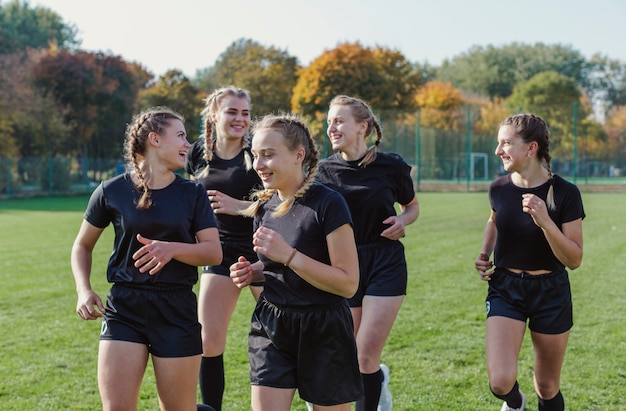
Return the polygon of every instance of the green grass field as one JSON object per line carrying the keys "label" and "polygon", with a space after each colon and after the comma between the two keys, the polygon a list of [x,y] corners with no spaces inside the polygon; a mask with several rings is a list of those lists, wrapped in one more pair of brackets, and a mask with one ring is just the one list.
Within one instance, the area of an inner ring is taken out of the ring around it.
{"label": "green grass field", "polygon": [[[410,227],[405,242],[410,272],[408,294],[383,354],[383,361],[390,366],[394,410],[500,410],[500,402],[489,393],[484,359],[484,301],[486,286],[474,271],[473,262],[481,244],[482,233],[489,209],[486,193],[418,193],[422,216]],[[96,360],[100,322],[84,322],[75,313],[76,296],[69,264],[70,248],[81,221],[87,197],[0,200],[0,281],[0,410],[100,410],[96,378]],[[568,410],[625,410],[626,406],[626,196],[625,194],[585,194],[583,198],[587,215],[584,225],[585,254],[582,267],[570,274],[573,291],[575,319],[562,376],[562,388]],[[227,386],[224,403],[224,411],[249,410],[249,392],[246,344],[253,299],[247,290],[242,295],[231,324],[226,354]],[[103,299],[108,291],[104,271],[112,242],[112,231],[109,227],[96,247],[92,279],[95,288]],[[532,348],[527,334],[521,354],[519,382],[529,397],[529,410],[537,408],[532,386]],[[158,410],[154,378],[149,365],[140,395],[139,410]],[[305,404],[296,398],[292,409],[305,410]]]}

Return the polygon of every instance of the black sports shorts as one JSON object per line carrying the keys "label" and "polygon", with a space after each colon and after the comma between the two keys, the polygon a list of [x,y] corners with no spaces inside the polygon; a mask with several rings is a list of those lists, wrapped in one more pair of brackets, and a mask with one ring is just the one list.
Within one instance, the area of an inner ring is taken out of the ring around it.
{"label": "black sports shorts", "polygon": [[361,307],[364,295],[379,296],[398,296],[406,294],[408,276],[404,248],[403,244],[399,241],[381,241],[376,243],[361,245],[357,246],[360,275],[359,287],[355,295],[349,301],[350,307]]}
{"label": "black sports shorts", "polygon": [[496,316],[502,316],[526,322],[532,331],[545,334],[560,334],[569,330],[573,325],[573,314],[571,292],[568,274],[566,270],[538,275],[531,275],[527,273],[518,274],[503,268],[496,268],[489,282],[488,294],[486,300],[487,317]]}
{"label": "black sports shorts", "polygon": [[151,354],[158,357],[182,357],[198,355],[202,353],[201,326],[198,321],[196,296],[191,287],[185,286],[176,286],[168,287],[121,283],[113,285],[107,298],[106,305],[100,337],[101,340],[116,340],[133,342],[146,345]]}
{"label": "black sports shorts", "polygon": [[223,253],[223,257],[222,261],[219,265],[211,266],[202,266],[202,273],[205,274],[209,273],[226,276],[230,276],[230,266],[237,261],[240,256],[243,256],[252,263],[258,261],[258,255],[253,251],[251,239],[248,243],[244,244],[240,242],[232,241],[221,241],[221,245]]}
{"label": "black sports shorts", "polygon": [[249,341],[250,376],[251,384],[279,388],[297,388],[301,398],[312,403],[328,406],[356,401],[363,396],[363,388],[358,363],[352,318],[348,305],[345,300],[335,305],[298,308],[278,307],[262,297],[258,302],[253,315]]}

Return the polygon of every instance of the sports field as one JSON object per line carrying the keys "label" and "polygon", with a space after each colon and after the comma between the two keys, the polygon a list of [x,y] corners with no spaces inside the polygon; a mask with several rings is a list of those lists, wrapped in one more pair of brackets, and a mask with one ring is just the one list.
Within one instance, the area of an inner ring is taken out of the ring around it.
{"label": "sports field", "polygon": [[[383,355],[384,362],[390,367],[394,410],[499,410],[501,404],[489,392],[484,361],[484,302],[486,283],[480,281],[472,265],[481,244],[482,233],[489,211],[486,193],[418,193],[422,213],[404,239],[409,265],[409,291]],[[75,313],[76,296],[69,264],[70,248],[81,221],[87,197],[0,200],[0,325],[0,410],[100,410],[96,379],[96,360],[100,322],[84,322]],[[582,193],[587,217],[584,222],[584,255],[582,267],[570,273],[573,292],[575,321],[563,370],[562,389],[568,410],[625,410],[626,404],[626,194]],[[249,410],[249,390],[246,345],[253,300],[249,292],[244,290],[232,321],[225,359],[227,386],[224,411]],[[109,227],[97,245],[94,256],[93,286],[104,300],[108,289],[104,272],[113,237]],[[521,387],[529,396],[529,409],[537,409],[532,387],[532,351],[528,334],[521,355],[519,377]],[[140,396],[139,410],[158,410],[154,378],[149,365]],[[293,410],[306,410],[305,404],[296,397]]]}

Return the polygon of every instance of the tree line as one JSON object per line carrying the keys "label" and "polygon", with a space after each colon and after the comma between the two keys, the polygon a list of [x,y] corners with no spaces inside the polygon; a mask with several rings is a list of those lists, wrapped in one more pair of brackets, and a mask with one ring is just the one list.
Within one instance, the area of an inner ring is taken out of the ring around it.
{"label": "tree line", "polygon": [[498,123],[509,114],[520,111],[533,112],[545,118],[552,129],[554,155],[571,156],[577,136],[584,140],[586,156],[617,162],[626,158],[626,63],[600,54],[587,58],[570,46],[558,44],[531,44],[513,43],[501,46],[475,46],[437,66],[409,61],[400,51],[380,46],[368,47],[356,42],[339,43],[335,48],[324,51],[306,67],[286,51],[245,38],[237,39],[223,51],[212,65],[199,69],[191,79],[176,69],[156,77],[139,63],[126,61],[118,55],[81,50],[76,28],[50,9],[30,6],[27,2],[13,0],[0,6],[0,157],[20,158],[68,156],[90,158],[120,158],[123,132],[133,113],[149,106],[166,105],[185,115],[187,131],[193,140],[198,136],[203,99],[215,88],[230,84],[250,90],[253,117],[273,112],[295,112],[307,119],[320,142],[324,139],[324,118],[330,99],[338,94],[356,95],[369,102],[385,122],[408,127],[419,125],[465,134],[469,123],[472,134],[495,135]]}

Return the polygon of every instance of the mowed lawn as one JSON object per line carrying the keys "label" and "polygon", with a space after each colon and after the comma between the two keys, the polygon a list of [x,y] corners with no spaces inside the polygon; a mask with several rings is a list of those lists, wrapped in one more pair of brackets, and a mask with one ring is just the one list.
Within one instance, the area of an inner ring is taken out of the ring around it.
{"label": "mowed lawn", "polygon": [[[404,239],[410,272],[408,293],[383,355],[383,360],[390,368],[394,410],[500,410],[500,403],[489,393],[484,358],[484,302],[486,286],[474,271],[473,262],[481,246],[482,233],[489,211],[487,195],[482,193],[418,193],[422,214]],[[87,197],[0,200],[0,331],[0,410],[100,410],[96,376],[96,362],[100,321],[83,322],[75,313],[76,296],[69,263],[70,248],[80,224]],[[573,291],[575,319],[562,376],[562,388],[568,410],[624,410],[626,404],[626,194],[584,194],[583,198],[587,215],[583,224],[585,253],[582,266],[570,274]],[[250,409],[247,351],[247,334],[253,301],[249,291],[243,291],[231,324],[225,360],[227,384],[224,403],[224,411]],[[93,286],[104,300],[109,287],[104,274],[113,236],[109,227],[98,244],[94,254]],[[519,380],[522,388],[529,396],[529,410],[537,408],[532,386],[533,363],[531,342],[527,333],[520,359]],[[158,410],[154,377],[149,364],[140,395],[139,410]],[[305,405],[296,395],[293,410],[306,410]]]}

